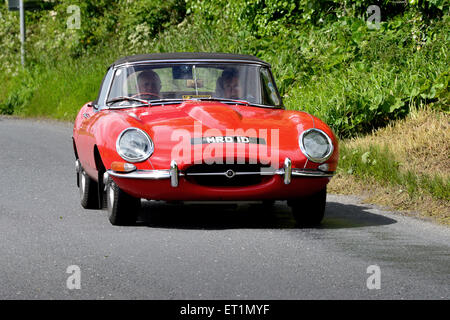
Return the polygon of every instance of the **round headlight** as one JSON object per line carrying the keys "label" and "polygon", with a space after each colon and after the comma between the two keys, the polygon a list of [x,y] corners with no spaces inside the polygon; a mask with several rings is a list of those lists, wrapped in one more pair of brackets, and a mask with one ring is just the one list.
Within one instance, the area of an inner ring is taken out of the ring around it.
{"label": "round headlight", "polygon": [[119,155],[125,160],[129,162],[140,162],[146,160],[152,154],[154,150],[154,146],[153,142],[147,133],[137,128],[128,128],[123,131],[118,137],[116,145],[116,149]]}
{"label": "round headlight", "polygon": [[326,133],[321,130],[317,129],[308,129],[302,133],[299,139],[299,143],[301,151],[303,152],[308,159],[314,162],[319,163],[325,162],[331,155],[333,151],[333,146],[332,142],[330,138]]}

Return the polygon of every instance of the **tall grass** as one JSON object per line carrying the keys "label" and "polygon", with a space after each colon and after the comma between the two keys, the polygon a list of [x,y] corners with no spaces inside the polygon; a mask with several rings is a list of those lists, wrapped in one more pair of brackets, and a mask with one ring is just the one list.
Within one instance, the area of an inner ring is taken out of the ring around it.
{"label": "tall grass", "polygon": [[97,96],[100,84],[109,64],[108,60],[103,56],[89,55],[82,59],[70,60],[66,63],[58,65],[53,68],[42,70],[40,75],[36,78],[35,90],[32,99],[17,113],[26,116],[40,116],[66,120],[73,120],[81,106],[86,102],[94,100]]}
{"label": "tall grass", "polygon": [[417,171],[405,170],[401,170],[401,164],[395,155],[386,144],[383,148],[375,144],[371,144],[366,147],[349,148],[345,144],[341,144],[340,153],[339,172],[345,175],[352,175],[362,180],[373,179],[381,184],[385,184],[396,187],[401,192],[407,192],[411,198],[418,197],[425,192],[435,198],[450,201],[450,178],[445,178],[437,174],[423,174]]}

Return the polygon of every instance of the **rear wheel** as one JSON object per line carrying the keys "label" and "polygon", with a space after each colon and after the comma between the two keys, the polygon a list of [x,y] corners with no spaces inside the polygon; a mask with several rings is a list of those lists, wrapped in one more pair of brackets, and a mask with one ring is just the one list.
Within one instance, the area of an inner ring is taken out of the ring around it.
{"label": "rear wheel", "polygon": [[288,201],[288,205],[291,206],[293,215],[298,225],[303,226],[318,226],[322,222],[324,215],[326,203],[326,187],[315,194],[311,196]]}
{"label": "rear wheel", "polygon": [[136,223],[137,215],[141,205],[141,202],[139,198],[132,197],[119,188],[115,182],[110,178],[109,178],[107,183],[107,187],[106,191],[107,209],[109,221],[114,225],[132,225]]}
{"label": "rear wheel", "polygon": [[84,170],[81,166],[78,173],[78,183],[80,195],[80,201],[83,208],[88,209],[100,209],[99,204],[98,190],[98,186],[97,182],[90,177]]}

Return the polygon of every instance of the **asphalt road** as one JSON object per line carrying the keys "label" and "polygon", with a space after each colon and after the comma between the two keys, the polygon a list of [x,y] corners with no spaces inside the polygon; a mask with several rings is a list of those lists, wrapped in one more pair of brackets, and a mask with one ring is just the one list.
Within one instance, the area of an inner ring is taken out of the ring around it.
{"label": "asphalt road", "polygon": [[[71,142],[72,125],[65,123],[0,118],[0,299],[450,299],[450,229],[360,203],[357,197],[329,195],[323,227],[312,229],[297,229],[286,202],[277,202],[273,214],[267,214],[256,204],[241,203],[235,206],[220,204],[194,204],[178,205],[159,202],[145,202],[138,225],[130,227],[115,227],[108,222],[105,211],[85,210],[80,205],[74,170],[74,159]],[[72,265],[79,265],[81,289],[68,290],[66,269]],[[372,265],[380,267],[380,289],[369,289],[367,268]]]}

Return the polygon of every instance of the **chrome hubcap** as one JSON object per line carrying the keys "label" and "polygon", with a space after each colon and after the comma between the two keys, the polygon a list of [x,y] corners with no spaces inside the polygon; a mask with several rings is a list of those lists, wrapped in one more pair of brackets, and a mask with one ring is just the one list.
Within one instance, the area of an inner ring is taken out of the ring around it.
{"label": "chrome hubcap", "polygon": [[110,183],[107,190],[108,190],[108,209],[112,209],[114,202],[114,189],[112,185],[112,183]]}
{"label": "chrome hubcap", "polygon": [[80,196],[83,197],[84,195],[85,190],[86,186],[86,178],[83,171],[82,171],[79,173],[80,177]]}

